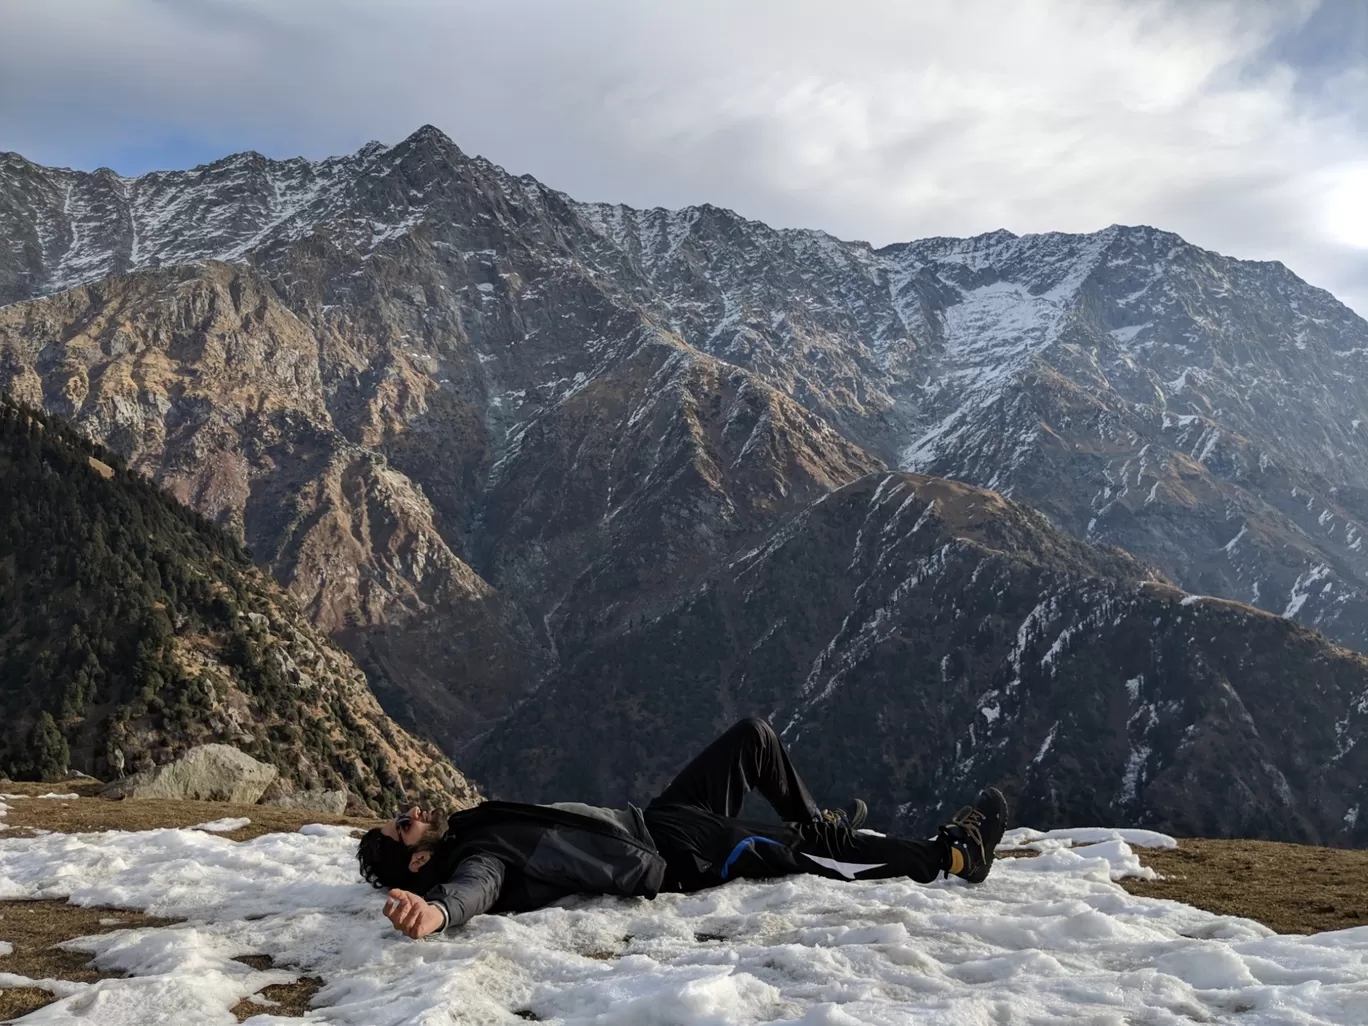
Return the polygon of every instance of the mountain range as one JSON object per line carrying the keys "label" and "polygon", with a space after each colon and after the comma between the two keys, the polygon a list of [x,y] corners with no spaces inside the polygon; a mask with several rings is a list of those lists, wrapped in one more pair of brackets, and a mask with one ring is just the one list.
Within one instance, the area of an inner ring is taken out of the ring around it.
{"label": "mountain range", "polygon": [[1174,830],[1364,843],[1362,737],[1368,685],[1359,649],[1368,647],[1364,426],[1368,323],[1279,264],[1231,260],[1152,228],[1114,226],[1090,235],[992,235],[874,247],[812,231],[777,230],[709,205],[670,212],[582,202],[462,152],[435,128],[321,163],[238,154],[196,169],[132,177],[46,168],[5,153],[0,168],[0,389],[63,418],[244,541],[308,614],[358,658],[387,711],[438,742],[489,787],[518,797],[645,798],[709,734],[744,712],[774,717],[824,790],[863,789],[897,826],[920,825],[985,782],[1004,781],[1031,823],[1123,818]]}

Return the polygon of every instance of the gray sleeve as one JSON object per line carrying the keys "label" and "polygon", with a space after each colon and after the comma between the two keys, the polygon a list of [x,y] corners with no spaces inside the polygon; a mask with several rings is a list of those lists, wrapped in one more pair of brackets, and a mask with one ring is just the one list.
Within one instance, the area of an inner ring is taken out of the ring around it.
{"label": "gray sleeve", "polygon": [[478,854],[462,860],[449,880],[432,888],[424,897],[430,903],[441,906],[447,918],[446,926],[454,927],[462,925],[474,916],[488,911],[497,901],[503,884],[505,868],[503,863],[492,855]]}

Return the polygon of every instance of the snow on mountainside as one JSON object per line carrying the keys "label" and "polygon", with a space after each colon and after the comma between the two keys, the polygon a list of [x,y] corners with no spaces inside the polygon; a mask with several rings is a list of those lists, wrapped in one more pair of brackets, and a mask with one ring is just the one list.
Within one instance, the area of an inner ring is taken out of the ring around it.
{"label": "snow on mountainside", "polygon": [[930,239],[878,249],[812,232],[780,231],[710,208],[665,212],[586,204],[584,219],[649,278],[663,319],[693,345],[754,370],[841,426],[851,437],[897,466],[996,488],[1046,511],[1059,525],[1091,540],[1120,545],[1158,564],[1187,588],[1236,599],[1316,625],[1347,644],[1368,649],[1368,566],[1362,553],[1368,473],[1368,323],[1279,264],[1233,260],[1192,246],[1170,232],[1115,226],[1087,236],[1057,234],[1017,237],[1003,231],[971,239]]}
{"label": "snow on mountainside", "polygon": [[[10,151],[0,154],[0,305],[96,281],[111,274],[210,260],[238,261],[269,245],[305,238],[324,224],[335,241],[365,252],[418,226],[428,211],[423,187],[394,174],[397,155],[431,144],[465,158],[441,133],[431,127],[420,130],[396,148],[372,141],[352,155],[312,162],[302,158],[274,161],[254,152],[239,153],[187,171],[157,171],[129,179],[104,168],[92,173],[39,166]],[[506,180],[503,172],[477,157],[468,163]]]}
{"label": "snow on mountainside", "polygon": [[354,155],[314,163],[303,159],[271,161],[255,153],[240,153],[189,171],[154,172],[135,178],[122,177],[106,169],[91,173],[40,167],[13,153],[0,153],[0,225],[9,241],[9,261],[0,267],[0,303],[54,292],[127,271],[210,259],[237,260],[266,238],[289,238],[308,233],[315,222],[338,211],[341,198],[386,148],[372,143]]}
{"label": "snow on mountainside", "polygon": [[[970,239],[930,239],[873,250],[867,244],[843,242],[819,232],[778,231],[715,208],[641,211],[588,203],[578,208],[588,224],[630,258],[658,290],[670,324],[695,346],[744,364],[787,368],[801,384],[787,390],[817,394],[834,361],[853,358],[871,402],[916,425],[897,454],[908,470],[959,449],[981,449],[981,436],[956,446],[956,428],[969,427],[978,408],[995,404],[1032,361],[1061,344],[1109,342],[1144,383],[1127,396],[1134,401],[1162,401],[1196,385],[1181,373],[1214,355],[1235,368],[1256,369],[1279,351],[1297,350],[1314,373],[1317,360],[1340,359],[1319,377],[1341,378],[1368,357],[1368,325],[1322,290],[1309,287],[1281,266],[1235,260],[1193,247],[1169,232],[1114,226],[1090,235],[1051,234],[1021,237],[1002,231]],[[831,390],[824,400],[839,416],[842,396]],[[1142,369],[1132,364],[1139,353],[1161,365]],[[1363,470],[1363,456],[1354,452],[1354,470]]]}
{"label": "snow on mountainside", "polygon": [[[0,897],[68,897],[77,904],[139,908],[188,921],[168,927],[134,927],[67,943],[126,976],[89,984],[30,980],[0,971],[0,987],[44,983],[60,997],[24,1021],[161,1024],[232,1021],[227,1009],[266,986],[306,973],[324,978],[310,1016],[339,1026],[550,1021],[566,1024],[696,1026],[721,1023],[846,1024],[875,1023],[1210,1022],[1358,1024],[1368,1013],[1362,982],[1368,967],[1360,929],[1311,936],[1279,935],[1250,920],[1214,915],[1185,905],[1129,895],[1114,880],[1143,871],[1128,843],[1173,843],[1143,832],[1079,831],[1087,846],[1068,851],[1058,837],[1034,845],[1046,851],[1036,858],[1000,861],[985,884],[834,881],[802,876],[773,882],[735,882],[710,892],[643,899],[580,898],[532,914],[478,917],[461,929],[419,943],[403,939],[379,914],[381,896],[356,879],[353,838],[345,827],[307,826],[294,834],[270,834],[238,844],[195,829],[48,836],[0,841]],[[235,959],[265,954],[280,968],[259,969]]]}

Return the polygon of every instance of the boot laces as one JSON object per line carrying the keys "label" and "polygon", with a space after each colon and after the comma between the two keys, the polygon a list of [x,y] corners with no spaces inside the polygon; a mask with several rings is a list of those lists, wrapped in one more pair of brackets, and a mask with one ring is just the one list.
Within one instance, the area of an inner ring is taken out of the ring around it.
{"label": "boot laces", "polygon": [[964,833],[978,848],[981,854],[984,849],[981,827],[985,819],[984,813],[974,807],[965,807],[959,811],[951,821],[952,825],[959,827]]}

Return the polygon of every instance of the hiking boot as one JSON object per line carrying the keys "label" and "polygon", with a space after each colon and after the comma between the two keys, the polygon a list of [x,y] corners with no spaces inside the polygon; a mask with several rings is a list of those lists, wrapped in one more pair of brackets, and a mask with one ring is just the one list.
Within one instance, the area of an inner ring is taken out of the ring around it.
{"label": "hiking boot", "polygon": [[947,842],[950,848],[950,861],[945,871],[947,876],[952,873],[972,883],[980,883],[987,877],[994,859],[994,851],[1003,836],[1008,812],[1007,801],[998,789],[990,786],[981,792],[974,806],[961,809],[949,824],[941,827],[939,833]]}
{"label": "hiking boot", "polygon": [[822,810],[821,815],[824,822],[831,825],[841,826],[851,830],[859,829],[867,819],[868,811],[866,803],[858,798],[854,798],[846,808],[832,810]]}

